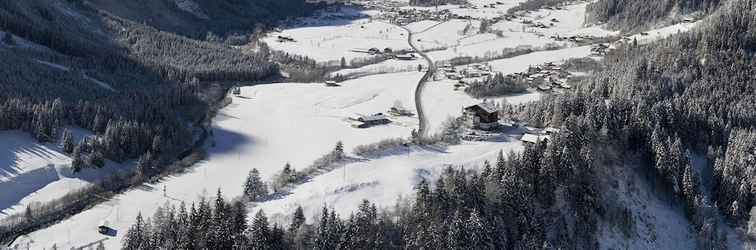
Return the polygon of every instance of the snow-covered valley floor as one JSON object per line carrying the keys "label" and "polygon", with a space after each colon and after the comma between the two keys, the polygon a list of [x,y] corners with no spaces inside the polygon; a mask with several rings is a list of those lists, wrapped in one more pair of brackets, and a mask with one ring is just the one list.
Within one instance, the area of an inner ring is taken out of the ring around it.
{"label": "snow-covered valley floor", "polygon": [[[397,101],[414,110],[414,90],[423,72],[407,71],[424,60],[408,61],[388,61],[355,69],[345,70],[341,73],[384,73],[359,78],[340,83],[342,87],[326,87],[320,84],[283,83],[243,87],[239,95],[213,119],[213,142],[205,146],[209,156],[185,174],[169,177],[157,184],[144,185],[121,194],[110,200],[56,224],[23,237],[16,242],[22,246],[31,245],[33,249],[49,248],[55,243],[60,250],[81,246],[103,239],[107,249],[119,249],[122,238],[138,213],[149,216],[160,206],[166,203],[196,202],[203,197],[212,197],[219,188],[228,197],[236,197],[242,194],[242,183],[251,169],[257,168],[267,181],[287,163],[300,170],[333,148],[337,141],[343,141],[349,153],[354,146],[372,143],[389,138],[406,137],[419,125],[416,117],[392,117],[392,124],[364,129],[352,128],[346,118],[359,114],[367,115],[386,111]],[[414,146],[384,157],[355,162],[316,177],[292,190],[290,194],[270,201],[259,203],[251,212],[262,209],[275,219],[285,219],[299,204],[304,207],[309,220],[325,205],[345,215],[353,211],[360,200],[367,199],[383,207],[391,207],[400,196],[412,195],[412,189],[420,178],[433,178],[448,165],[476,168],[485,160],[494,160],[499,151],[522,150],[523,144],[513,135],[496,142],[468,142],[444,148]],[[361,20],[324,26],[293,27],[273,34],[266,39],[273,49],[311,57],[321,62],[362,57],[366,54],[351,52],[351,48],[389,47],[400,49],[409,48],[403,29],[382,22]],[[523,32],[521,27],[510,22],[496,23],[494,28],[506,30],[504,38],[483,34],[464,39],[465,35],[457,32],[461,24],[430,27],[438,23],[426,21],[409,25],[412,31],[427,30],[421,38],[426,49],[452,46],[448,49],[429,53],[436,61],[459,56],[484,56],[490,52],[526,45],[544,45],[553,41],[530,32]],[[454,89],[452,80],[430,81],[422,95],[432,134],[447,117],[460,115],[463,106],[482,102]],[[489,62],[493,69],[506,74],[525,70],[531,65],[588,56],[591,48],[564,44],[564,49],[537,52]],[[536,92],[497,98],[513,104],[537,100],[543,94]],[[563,34],[600,31],[586,30],[577,22],[567,22],[557,28]],[[118,232],[114,238],[99,234],[96,229],[103,221]],[[584,13],[584,4],[556,14],[561,18]],[[292,36],[297,42],[278,43],[276,35]],[[508,9],[519,1],[504,1]]]}

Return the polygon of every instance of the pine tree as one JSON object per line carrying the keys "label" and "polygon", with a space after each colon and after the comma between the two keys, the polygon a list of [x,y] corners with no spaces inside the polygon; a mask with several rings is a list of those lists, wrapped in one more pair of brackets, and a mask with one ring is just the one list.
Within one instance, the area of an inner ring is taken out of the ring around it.
{"label": "pine tree", "polygon": [[299,229],[299,228],[305,224],[306,220],[303,210],[302,206],[298,206],[294,213],[292,217],[292,221],[289,227],[289,232],[294,232]]}
{"label": "pine tree", "polygon": [[233,218],[231,230],[234,238],[243,237],[243,233],[247,230],[247,210],[243,202],[239,201],[235,201],[232,206],[232,212]]}
{"label": "pine tree", "polygon": [[340,62],[340,68],[342,68],[343,69],[347,67],[347,65],[346,61],[344,57],[341,57]]}
{"label": "pine tree", "polygon": [[258,170],[254,167],[249,173],[244,186],[244,195],[252,201],[257,201],[267,196],[267,189],[259,174]]}
{"label": "pine tree", "polygon": [[466,224],[467,228],[466,230],[468,235],[468,246],[472,249],[496,249],[494,244],[494,240],[491,238],[492,234],[488,227],[480,216],[478,212],[474,210],[471,212]]}
{"label": "pine tree", "polygon": [[686,201],[686,205],[688,209],[692,212],[694,208],[695,204],[695,198],[698,193],[698,180],[690,164],[686,164],[685,166],[682,183],[683,187],[682,189],[683,196]]}
{"label": "pine tree", "polygon": [[207,246],[212,249],[230,249],[233,245],[232,221],[234,219],[229,207],[223,197],[220,189],[218,189],[215,202],[210,229],[211,235]]}
{"label": "pine tree", "polygon": [[103,155],[102,151],[101,146],[97,146],[93,148],[93,152],[91,153],[87,159],[87,165],[96,167],[100,168],[104,167],[105,163],[104,155]]}
{"label": "pine tree", "polygon": [[460,211],[456,211],[451,219],[449,226],[446,237],[446,249],[466,249],[468,242],[468,232],[466,231],[465,222],[461,216]]}
{"label": "pine tree", "polygon": [[74,149],[72,155],[72,161],[71,166],[72,168],[74,173],[76,173],[80,171],[84,168],[85,164],[82,154],[82,148],[81,143],[74,147]]}
{"label": "pine tree", "polygon": [[16,43],[13,37],[9,32],[5,32],[3,35],[2,42],[7,45],[13,46],[17,44]]}
{"label": "pine tree", "polygon": [[333,227],[334,222],[329,218],[329,213],[328,209],[324,205],[317,229],[317,233],[315,237],[314,248],[320,250],[330,250],[335,248],[335,243],[331,239],[331,234]]}
{"label": "pine tree", "polygon": [[250,229],[250,234],[249,236],[251,249],[269,249],[271,240],[270,237],[269,226],[267,218],[262,210],[259,210],[255,215],[252,225]]}
{"label": "pine tree", "polygon": [[340,141],[338,141],[333,151],[333,153],[335,156],[335,160],[342,160],[344,157],[345,156],[344,151],[344,146],[342,142]]}
{"label": "pine tree", "polygon": [[136,168],[137,173],[142,176],[149,176],[151,175],[153,171],[152,162],[152,157],[150,152],[148,152],[139,157],[137,161]]}
{"label": "pine tree", "polygon": [[73,140],[73,136],[70,130],[66,128],[63,132],[62,142],[63,146],[63,151],[68,154],[74,153],[73,152],[75,145]]}
{"label": "pine tree", "polygon": [[148,240],[148,235],[145,229],[145,223],[140,212],[136,218],[136,222],[129,228],[126,234],[123,239],[123,250],[136,250],[145,249],[144,245]]}

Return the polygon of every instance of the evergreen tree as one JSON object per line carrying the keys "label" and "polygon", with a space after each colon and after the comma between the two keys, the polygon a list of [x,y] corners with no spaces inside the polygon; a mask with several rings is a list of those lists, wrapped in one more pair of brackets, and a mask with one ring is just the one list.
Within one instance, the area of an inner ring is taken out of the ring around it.
{"label": "evergreen tree", "polygon": [[468,247],[472,249],[496,249],[493,238],[492,239],[493,234],[488,227],[485,222],[483,218],[481,218],[478,212],[474,210],[471,212],[466,224],[467,228],[466,231],[469,236],[468,239]]}
{"label": "evergreen tree", "polygon": [[16,43],[12,35],[8,32],[4,32],[2,40],[3,43],[7,45],[12,46],[16,45]]}
{"label": "evergreen tree", "polygon": [[244,186],[244,195],[252,201],[258,201],[268,195],[267,189],[264,182],[262,181],[258,171],[255,167],[249,173]]}
{"label": "evergreen tree", "polygon": [[267,218],[262,210],[259,210],[255,215],[251,226],[249,232],[250,232],[248,237],[250,240],[250,249],[270,249],[271,246],[270,243],[271,242],[269,229],[270,230]]}
{"label": "evergreen tree", "polygon": [[457,210],[451,219],[446,237],[446,249],[466,249],[468,242],[468,232],[466,230],[465,222],[462,217],[459,210]]}
{"label": "evergreen tree", "polygon": [[294,213],[292,217],[292,221],[289,227],[290,232],[294,232],[298,230],[302,226],[306,223],[306,219],[304,215],[303,208],[300,206],[298,206]]}
{"label": "evergreen tree", "polygon": [[94,147],[93,152],[91,153],[87,159],[87,165],[100,168],[104,167],[105,163],[104,155],[103,155],[101,147],[97,146],[99,147]]}
{"label": "evergreen tree", "polygon": [[145,223],[143,220],[141,213],[139,213],[136,218],[135,224],[130,227],[127,232],[123,239],[123,250],[135,250],[148,249],[144,246],[148,239],[148,235],[145,229]]}
{"label": "evergreen tree", "polygon": [[336,161],[343,159],[345,155],[344,152],[344,146],[342,142],[340,141],[338,141],[333,151],[334,157],[335,155],[335,160],[338,160]]}
{"label": "evergreen tree", "polygon": [[82,154],[82,149],[81,142],[74,147],[72,155],[72,161],[71,166],[73,170],[74,173],[81,171],[81,169],[83,169],[85,165]]}
{"label": "evergreen tree", "polygon": [[73,136],[70,130],[66,128],[63,132],[62,142],[63,146],[63,152],[69,154],[73,153],[75,145],[73,140],[74,140]]}

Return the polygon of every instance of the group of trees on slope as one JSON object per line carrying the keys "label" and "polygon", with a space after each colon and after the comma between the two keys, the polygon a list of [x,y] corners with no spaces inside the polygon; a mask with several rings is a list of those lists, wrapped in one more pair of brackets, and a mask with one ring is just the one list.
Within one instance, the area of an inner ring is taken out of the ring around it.
{"label": "group of trees on slope", "polygon": [[486,163],[480,171],[471,171],[464,168],[447,168],[439,179],[432,183],[423,180],[417,186],[414,200],[399,200],[391,211],[382,211],[365,200],[351,216],[344,218],[324,208],[319,221],[307,222],[301,209],[297,209],[287,225],[270,225],[263,211],[259,211],[249,224],[245,224],[243,205],[225,203],[222,196],[217,195],[214,210],[204,201],[191,205],[188,211],[183,205],[176,208],[166,206],[149,219],[138,217],[135,224],[129,229],[123,242],[123,249],[323,249],[531,249],[544,247],[573,249],[594,248],[597,243],[595,235],[598,228],[597,222],[604,216],[598,202],[600,194],[594,169],[602,154],[600,147],[581,142],[577,138],[587,136],[576,119],[571,119],[566,126],[566,132],[555,139],[554,143],[528,146],[522,154],[510,153],[506,158],[502,153],[494,165]]}
{"label": "group of trees on slope", "polygon": [[469,84],[468,88],[465,88],[465,92],[471,96],[477,98],[495,97],[515,93],[524,92],[528,87],[528,83],[524,79],[507,76],[499,72],[492,77],[487,78],[482,81],[475,81]]}
{"label": "group of trees on slope", "polygon": [[591,22],[609,23],[610,27],[627,31],[639,28],[647,28],[668,17],[672,14],[678,14],[685,15],[698,12],[709,13],[717,9],[723,0],[600,0],[587,6],[586,21]]}

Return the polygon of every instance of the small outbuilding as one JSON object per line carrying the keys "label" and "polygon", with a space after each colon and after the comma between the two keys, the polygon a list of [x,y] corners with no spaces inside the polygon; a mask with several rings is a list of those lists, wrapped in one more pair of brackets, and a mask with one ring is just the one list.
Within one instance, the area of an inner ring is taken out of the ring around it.
{"label": "small outbuilding", "polygon": [[327,87],[337,87],[341,86],[335,81],[329,80],[324,82]]}
{"label": "small outbuilding", "polygon": [[527,134],[527,133],[522,136],[521,141],[523,141],[525,143],[535,144],[540,142],[543,141],[547,141],[551,138],[550,137],[549,135],[545,135]]}

